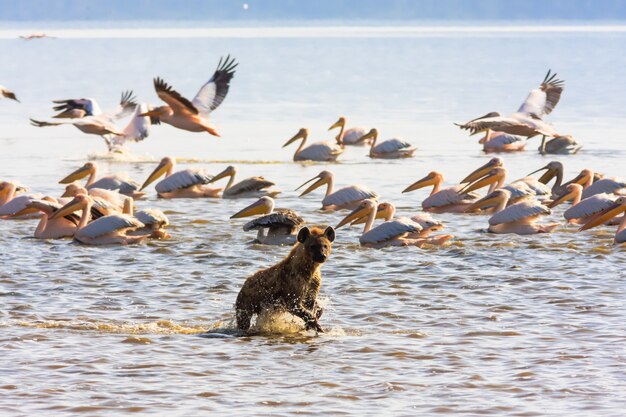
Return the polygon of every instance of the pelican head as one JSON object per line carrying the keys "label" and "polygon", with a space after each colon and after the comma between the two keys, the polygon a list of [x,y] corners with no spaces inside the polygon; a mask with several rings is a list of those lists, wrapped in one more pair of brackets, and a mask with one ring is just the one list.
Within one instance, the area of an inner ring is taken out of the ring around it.
{"label": "pelican head", "polygon": [[564,172],[564,168],[562,163],[558,161],[552,161],[545,166],[534,171],[527,175],[529,176],[541,171],[545,170],[546,172],[537,180],[540,182],[546,184],[554,177],[562,176],[563,172]]}
{"label": "pelican head", "polygon": [[81,193],[77,195],[69,202],[54,213],[50,218],[51,220],[60,218],[64,216],[69,215],[77,211],[86,209],[86,208],[91,202],[91,198],[86,194]]}
{"label": "pelican head", "polygon": [[490,170],[483,176],[478,178],[464,187],[459,193],[468,193],[479,189],[492,184],[503,183],[506,178],[507,173],[505,168],[501,167],[497,167]]}
{"label": "pelican head", "polygon": [[173,114],[172,110],[169,106],[165,105],[165,106],[152,107],[147,111],[143,113],[138,114],[137,116],[142,117],[149,117],[152,119],[159,119],[160,117],[169,116]]}
{"label": "pelican head", "polygon": [[86,189],[79,184],[78,182],[74,181],[66,186],[65,191],[61,196],[62,198],[67,197],[73,197],[82,192],[86,192]]}
{"label": "pelican head", "polygon": [[615,217],[621,213],[626,212],[626,197],[622,196],[615,200],[613,204],[602,211],[594,215],[589,221],[579,228],[579,231],[583,231],[603,224]]}
{"label": "pelican head", "polygon": [[[387,221],[391,220],[394,216],[396,211],[395,204],[388,202],[385,202],[378,204],[377,210],[375,218],[378,219],[383,219]],[[364,223],[368,219],[364,216],[352,221],[351,225],[355,225]]]}
{"label": "pelican head", "polygon": [[571,184],[575,183],[583,186],[587,185],[592,184],[595,180],[594,172],[588,169],[583,169],[576,177],[569,182]]}
{"label": "pelican head", "polygon": [[359,138],[356,142],[357,143],[363,142],[368,140],[368,139],[372,138],[374,142],[377,140],[378,136],[378,132],[376,128],[372,128],[369,132]]}
{"label": "pelican head", "polygon": [[94,173],[97,168],[95,163],[91,162],[87,162],[81,167],[70,174],[58,182],[61,184],[69,184],[73,182],[81,179],[85,177]]}
{"label": "pelican head", "polygon": [[235,218],[250,217],[248,216],[268,214],[273,211],[275,202],[271,197],[267,196],[260,197],[260,199],[236,213],[230,217],[231,219]]}
{"label": "pelican head", "polygon": [[431,171],[428,175],[423,178],[412,184],[402,191],[402,193],[410,192],[418,189],[433,185],[434,186],[439,183],[443,182],[443,175],[436,171]]}
{"label": "pelican head", "polygon": [[583,190],[583,186],[577,183],[570,183],[566,188],[564,193],[556,199],[548,204],[548,208],[553,208],[562,203],[566,201],[574,199],[577,195],[582,195]]}
{"label": "pelican head", "polygon": [[330,126],[328,130],[331,130],[336,128],[341,127],[345,128],[345,126],[347,122],[347,118],[343,116],[342,116],[331,126]]}
{"label": "pelican head", "polygon": [[4,198],[8,195],[16,190],[16,185],[13,183],[9,181],[3,181],[1,182],[0,183],[0,200]]}
{"label": "pelican head", "polygon": [[487,173],[494,168],[499,167],[503,167],[504,163],[502,159],[498,157],[494,157],[489,161],[485,164],[475,170],[466,177],[460,182],[461,184],[465,183],[469,183],[474,181],[479,178],[484,176]]}
{"label": "pelican head", "polygon": [[329,184],[333,178],[333,173],[325,170],[321,172],[316,176],[307,181],[295,189],[297,190],[301,188],[311,182],[317,180],[316,182],[311,185],[304,191],[300,194],[300,198],[301,197],[309,193],[325,184]]}
{"label": "pelican head", "polygon": [[309,133],[309,129],[307,128],[301,128],[296,134],[283,145],[283,148],[286,147],[297,140],[302,139],[306,140],[308,137]]}
{"label": "pelican head", "polygon": [[355,209],[344,218],[340,222],[336,227],[337,229],[351,222],[356,221],[360,219],[369,215],[373,211],[377,209],[377,204],[375,200],[371,199],[365,199],[360,203],[356,209]]}
{"label": "pelican head", "polygon": [[233,166],[228,166],[228,167],[211,179],[210,183],[212,183],[226,177],[234,177],[237,173],[237,168]]}
{"label": "pelican head", "polygon": [[167,156],[161,159],[159,164],[146,180],[142,186],[141,185],[140,191],[147,187],[150,184],[160,177],[168,172],[173,169],[175,163],[173,158]]}
{"label": "pelican head", "polygon": [[466,213],[475,211],[481,209],[485,209],[500,206],[498,205],[506,206],[507,203],[511,196],[510,191],[502,189],[498,189],[490,193],[486,196],[482,198],[475,202],[471,205],[465,210]]}

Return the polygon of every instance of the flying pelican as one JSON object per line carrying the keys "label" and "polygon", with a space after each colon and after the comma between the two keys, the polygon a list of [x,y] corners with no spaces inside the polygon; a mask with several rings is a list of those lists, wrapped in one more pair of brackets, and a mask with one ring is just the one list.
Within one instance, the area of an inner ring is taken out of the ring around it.
{"label": "flying pelican", "polygon": [[347,118],[345,116],[341,116],[329,129],[330,130],[340,127],[340,133],[336,137],[337,142],[339,145],[354,146],[370,145],[372,139],[368,140],[360,141],[358,140],[367,133],[366,129],[362,127],[354,127],[346,129]]}
{"label": "flying pelican", "polygon": [[20,102],[19,100],[14,93],[5,87],[4,86],[0,85],[0,96],[2,96],[8,99],[14,100],[15,101]]}
{"label": "flying pelican", "polygon": [[372,199],[365,199],[337,225],[337,229],[355,220],[365,217],[368,217],[359,241],[362,246],[374,248],[378,249],[389,246],[420,246],[425,243],[425,239],[407,237],[411,234],[419,233],[422,228],[419,224],[406,217],[386,221],[376,227],[372,228],[376,218],[378,203]]}
{"label": "flying pelican", "polygon": [[524,150],[526,143],[521,137],[501,132],[494,132],[490,129],[486,129],[484,137],[479,140],[479,143],[483,145],[483,149],[485,153],[500,152],[515,152]]}
{"label": "flying pelican", "polygon": [[545,145],[546,137],[556,137],[560,136],[551,125],[543,121],[543,117],[550,114],[559,101],[565,82],[556,78],[556,74],[549,71],[539,87],[532,90],[517,112],[505,118],[499,112],[492,112],[463,124],[457,124],[461,129],[469,130],[472,135],[489,129],[529,138],[538,135],[542,135],[541,153],[545,153]]}
{"label": "flying pelican", "polygon": [[624,190],[622,189],[626,188],[626,183],[624,180],[616,178],[603,178],[593,182],[594,183],[590,185],[584,189],[582,197],[584,199],[596,194],[605,193],[610,193],[620,195]]}
{"label": "flying pelican", "polygon": [[572,206],[565,211],[563,215],[569,223],[580,224],[586,223],[594,215],[602,211],[613,204],[618,197],[612,194],[603,193],[594,195],[582,200],[583,186],[576,183],[567,185],[565,193],[548,205],[549,208],[553,208],[566,201],[572,200]]}
{"label": "flying pelican", "polygon": [[221,188],[211,188],[204,186],[211,182],[212,177],[205,170],[196,168],[186,169],[174,172],[175,166],[175,162],[173,158],[169,157],[164,157],[156,168],[145,181],[139,190],[142,190],[164,174],[165,178],[157,183],[155,187],[159,197],[164,198],[216,198],[220,196]]}
{"label": "flying pelican", "polygon": [[142,197],[146,194],[139,190],[140,185],[125,174],[115,174],[102,177],[96,180],[98,169],[96,162],[87,162],[80,168],[76,170],[61,180],[59,184],[69,184],[85,177],[89,176],[85,186],[86,189],[99,188],[109,190],[116,190],[120,193],[137,199]]}
{"label": "flying pelican", "polygon": [[49,219],[53,220],[68,215],[77,211],[82,210],[82,214],[74,235],[74,239],[85,244],[96,245],[119,244],[132,244],[139,243],[149,236],[146,235],[132,236],[127,233],[145,226],[131,215],[121,214],[108,215],[97,219],[90,222],[91,218],[91,209],[93,202],[92,198],[85,194],[79,194],[71,201],[56,211]]}
{"label": "flying pelican", "polygon": [[[583,231],[606,223],[621,213],[626,212],[626,197],[623,196],[616,199],[613,204],[594,216],[585,224],[578,231]],[[626,243],[626,215],[622,216],[622,217],[614,238],[614,244]]]}
{"label": "flying pelican", "polygon": [[509,233],[523,235],[552,232],[559,224],[558,223],[546,224],[536,224],[537,220],[543,215],[547,215],[551,213],[550,209],[537,201],[529,197],[523,198],[520,202],[507,206],[511,197],[511,191],[504,189],[497,189],[481,199],[477,201],[468,208],[467,212],[495,206],[494,213],[490,218],[488,231],[494,233],[505,234]]}
{"label": "flying pelican", "polygon": [[353,185],[342,188],[334,192],[334,173],[325,170],[316,176],[307,181],[296,189],[297,190],[311,182],[317,180],[304,191],[300,194],[300,198],[325,184],[327,185],[325,197],[322,201],[322,210],[330,210],[353,209],[358,206],[361,201],[365,199],[377,199],[378,194],[361,185]]}
{"label": "flying pelican", "polygon": [[445,182],[442,174],[436,171],[431,171],[427,176],[412,184],[402,191],[404,193],[409,192],[432,185],[433,187],[429,197],[422,201],[422,210],[439,213],[448,212],[463,213],[467,207],[480,197],[477,192],[461,193],[464,185],[457,185],[441,189],[441,185]]}
{"label": "flying pelican", "polygon": [[274,197],[281,192],[270,188],[276,184],[261,176],[248,178],[241,181],[235,184],[234,183],[237,172],[237,168],[233,166],[228,166],[225,170],[218,174],[210,180],[210,183],[215,182],[225,177],[230,177],[225,189],[223,190],[222,197],[225,198],[246,198],[266,196]]}
{"label": "flying pelican", "polygon": [[[546,142],[544,152],[546,154],[560,154],[567,155],[576,154],[582,147],[579,142],[570,135],[562,135],[554,138]],[[538,148],[541,153],[541,146]]]}
{"label": "flying pelican", "polygon": [[342,145],[328,141],[320,142],[316,142],[306,147],[305,146],[309,133],[308,128],[301,128],[298,133],[286,142],[283,146],[283,148],[300,139],[302,140],[293,157],[293,161],[312,161],[333,162],[345,151]]}
{"label": "flying pelican", "polygon": [[270,245],[293,245],[296,241],[297,233],[300,227],[304,224],[304,220],[294,211],[289,209],[274,208],[275,202],[270,196],[263,196],[259,200],[236,213],[231,218],[241,218],[260,214],[263,215],[247,223],[243,227],[243,231],[258,230],[257,236],[255,243]]}
{"label": "flying pelican", "polygon": [[159,98],[168,105],[153,108],[142,115],[151,117],[156,124],[162,122],[183,130],[194,132],[206,132],[215,136],[220,136],[216,129],[209,121],[209,114],[222,104],[229,90],[230,82],[233,77],[238,63],[228,55],[225,59],[221,58],[213,75],[200,89],[192,101],[185,98],[159,77],[154,79],[154,87]]}
{"label": "flying pelican", "polygon": [[395,138],[384,141],[377,145],[378,132],[377,129],[373,128],[366,134],[359,139],[361,142],[372,138],[369,155],[370,158],[387,159],[396,159],[413,157],[413,155],[416,150],[411,144],[405,141]]}

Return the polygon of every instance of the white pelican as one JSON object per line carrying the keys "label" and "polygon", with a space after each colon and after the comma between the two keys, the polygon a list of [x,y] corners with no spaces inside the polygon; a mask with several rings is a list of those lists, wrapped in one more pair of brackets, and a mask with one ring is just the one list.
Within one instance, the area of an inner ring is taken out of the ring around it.
{"label": "white pelican", "polygon": [[312,161],[333,162],[345,151],[342,145],[328,141],[320,142],[316,142],[306,147],[305,146],[309,133],[308,128],[301,128],[296,135],[291,138],[283,145],[283,148],[300,139],[302,139],[301,143],[294,153],[293,160],[296,161]]}
{"label": "white pelican", "polygon": [[369,140],[359,141],[359,139],[367,133],[366,129],[362,127],[354,127],[346,129],[347,118],[345,116],[341,116],[329,129],[330,130],[340,127],[340,133],[336,137],[337,142],[339,145],[354,146],[359,146],[368,145],[371,143],[371,139]]}
{"label": "white pelican", "polygon": [[134,217],[145,226],[129,233],[131,235],[144,235],[149,234],[151,238],[160,239],[167,239],[172,236],[164,230],[169,224],[169,220],[161,210],[155,209],[142,209],[144,210],[139,210],[134,213]]}
{"label": "white pelican", "polygon": [[[34,200],[42,199],[40,198],[44,197],[40,194],[27,194],[21,194],[13,197],[0,206],[0,219],[13,219],[18,220],[35,218],[39,218],[41,215],[37,209],[29,209],[28,204]],[[0,192],[3,192],[2,184],[0,184]]]}
{"label": "white pelican", "polygon": [[584,199],[593,195],[604,193],[610,193],[620,195],[624,190],[622,189],[626,188],[626,183],[624,180],[616,178],[603,178],[593,182],[594,183],[590,185],[584,189],[582,197]]}
{"label": "white pelican", "polygon": [[334,192],[334,176],[332,172],[323,170],[320,174],[307,181],[296,189],[297,190],[304,186],[312,181],[318,180],[311,185],[304,191],[300,194],[300,198],[325,184],[327,185],[325,197],[322,201],[322,210],[330,210],[353,209],[358,206],[361,201],[365,199],[377,199],[378,194],[361,185],[353,185],[342,188]]}
{"label": "white pelican", "polygon": [[461,129],[468,130],[473,134],[489,129],[529,138],[538,135],[542,135],[541,153],[545,153],[545,143],[546,137],[555,137],[560,136],[551,125],[543,121],[543,117],[549,114],[559,102],[565,81],[556,78],[556,73],[552,74],[549,70],[540,86],[532,90],[517,112],[508,117],[503,117],[499,112],[492,112],[463,124],[457,124]]}
{"label": "white pelican", "polygon": [[[567,155],[576,154],[582,147],[579,142],[570,135],[562,135],[554,138],[546,142],[544,152],[546,154],[560,154]],[[541,146],[538,148],[540,152],[542,151]]]}
{"label": "white pelican", "polygon": [[369,155],[370,158],[387,159],[395,159],[413,157],[416,148],[409,143],[403,140],[395,138],[386,140],[378,144],[377,145],[378,132],[376,128],[373,128],[366,134],[359,139],[361,141],[365,141],[372,138]]}
{"label": "white pelican", "polygon": [[167,105],[154,108],[142,114],[151,117],[156,124],[162,122],[183,130],[194,132],[206,132],[215,136],[220,136],[216,129],[209,121],[209,116],[224,100],[229,90],[230,82],[233,77],[238,64],[229,55],[225,59],[221,58],[213,75],[200,89],[192,101],[185,98],[159,77],[154,79],[154,86],[159,98],[164,101]]}
{"label": "white pelican", "polygon": [[436,171],[431,171],[427,176],[419,180],[406,188],[403,193],[409,192],[432,185],[433,188],[428,198],[422,201],[422,210],[439,213],[448,212],[461,213],[481,196],[477,192],[461,193],[464,185],[457,185],[441,189],[441,185],[445,182],[442,174]]}
{"label": "white pelican", "polygon": [[616,195],[604,193],[598,194],[582,199],[583,190],[583,186],[576,183],[572,183],[567,186],[565,192],[560,197],[556,199],[547,206],[553,208],[566,201],[572,200],[572,206],[565,211],[563,215],[569,223],[580,224],[587,222],[594,215],[602,211],[613,204],[617,197]]}
{"label": "white pelican", "polygon": [[495,206],[494,214],[489,218],[489,232],[503,234],[509,233],[523,235],[552,232],[559,225],[558,223],[546,224],[538,224],[536,223],[540,216],[547,215],[551,213],[549,209],[539,202],[531,198],[523,198],[520,202],[507,206],[511,197],[511,192],[506,189],[497,189],[473,204],[468,208],[468,212]]}
{"label": "white pelican", "polygon": [[38,239],[58,239],[68,237],[72,237],[75,233],[80,219],[75,213],[71,213],[59,218],[51,219],[51,216],[63,206],[53,199],[45,196],[43,199],[33,199],[26,205],[26,209],[32,209],[37,210],[43,214],[34,232],[34,237]]}
{"label": "white pelican", "polygon": [[116,190],[120,193],[134,198],[135,199],[143,197],[146,194],[140,191],[140,184],[129,178],[127,174],[115,174],[101,177],[96,180],[98,169],[98,165],[94,162],[87,162],[80,168],[76,170],[61,180],[59,184],[69,184],[88,176],[85,186],[86,189],[99,188],[109,190]]}
{"label": "white pelican", "polygon": [[207,187],[213,177],[207,173],[204,169],[193,168],[181,170],[175,172],[175,162],[173,158],[169,157],[164,157],[156,168],[145,181],[139,190],[142,190],[164,174],[165,178],[157,183],[155,187],[159,197],[164,198],[216,198],[220,196],[221,188],[211,188]]}
{"label": "white pelican", "polygon": [[494,132],[490,129],[485,130],[485,136],[479,140],[479,143],[483,145],[483,149],[485,153],[502,152],[515,152],[524,150],[526,145],[526,141],[520,137],[502,132]]}
{"label": "white pelican", "polygon": [[233,166],[228,166],[225,170],[213,177],[210,182],[211,183],[215,182],[223,178],[228,176],[229,180],[222,194],[223,198],[256,198],[267,195],[267,196],[274,197],[280,193],[280,191],[271,188],[276,184],[260,176],[247,178],[235,184],[234,183],[237,172],[237,168]]}
{"label": "white pelican", "polygon": [[371,199],[367,199],[360,202],[358,206],[339,223],[336,228],[339,228],[346,224],[363,217],[367,217],[363,232],[359,239],[360,245],[373,248],[382,248],[388,246],[420,246],[425,243],[425,239],[419,238],[410,238],[409,235],[419,233],[422,228],[419,224],[406,217],[386,221],[376,227],[372,228],[376,218],[377,210],[377,202]]}
{"label": "white pelican", "polygon": [[243,227],[243,231],[258,230],[257,236],[255,243],[270,245],[293,245],[296,241],[298,231],[305,221],[294,211],[289,209],[274,208],[275,202],[270,196],[263,196],[259,200],[243,209],[231,216],[231,219],[237,218],[241,218],[260,214],[261,216],[247,223]]}
{"label": "white pelican", "polygon": [[[626,197],[618,197],[613,204],[594,216],[585,224],[579,229],[580,232],[606,223],[621,213],[626,212]],[[622,217],[614,238],[614,244],[626,243],[626,215],[622,216]]]}
{"label": "white pelican", "polygon": [[118,106],[114,109],[104,113],[96,100],[92,98],[66,99],[52,100],[55,105],[52,110],[60,112],[52,117],[54,118],[80,118],[88,116],[97,116],[106,115],[110,121],[122,118],[130,114],[135,108],[137,103],[132,91],[128,90],[123,92]]}
{"label": "white pelican", "polygon": [[19,100],[14,93],[5,87],[1,85],[0,86],[0,96],[9,99],[19,102],[21,102]]}
{"label": "white pelican", "polygon": [[127,200],[133,198],[128,196],[121,194],[116,190],[110,190],[99,188],[92,188],[88,189],[79,184],[76,180],[66,186],[64,193],[61,196],[61,198],[70,198],[82,193],[88,194],[92,197],[96,197],[106,201],[119,209],[119,211],[124,211],[124,206]]}
{"label": "white pelican", "polygon": [[81,210],[83,211],[74,236],[75,240],[85,244],[96,245],[119,244],[132,244],[142,242],[148,235],[131,236],[127,233],[145,226],[132,216],[124,214],[107,215],[90,222],[91,218],[91,209],[93,202],[92,198],[85,194],[79,194],[71,201],[54,213],[49,220],[53,220]]}

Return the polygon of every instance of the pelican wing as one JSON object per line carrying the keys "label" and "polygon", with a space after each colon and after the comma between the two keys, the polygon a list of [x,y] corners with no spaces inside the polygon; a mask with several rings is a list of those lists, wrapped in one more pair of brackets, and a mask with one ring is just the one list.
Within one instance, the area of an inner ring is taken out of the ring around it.
{"label": "pelican wing", "polygon": [[328,161],[335,160],[344,150],[342,147],[335,143],[331,142],[317,142],[319,143],[314,143],[301,150],[296,156],[296,160]]}
{"label": "pelican wing", "polygon": [[[62,207],[63,205],[56,202],[40,199],[32,199],[28,206],[28,207],[32,207],[45,213],[54,213]],[[78,225],[80,218],[76,213],[71,213],[63,217],[75,225]]]}
{"label": "pelican wing", "polygon": [[385,153],[391,153],[412,148],[413,146],[409,143],[405,141],[395,138],[393,139],[386,140],[381,143],[377,145],[373,148],[373,152],[384,154]]}
{"label": "pelican wing", "polygon": [[421,231],[422,227],[417,223],[408,218],[404,217],[385,222],[365,233],[364,232],[360,238],[360,244],[372,244],[384,242],[388,240],[400,237],[408,233],[417,232]]}
{"label": "pelican wing", "polygon": [[367,133],[367,132],[364,128],[360,127],[354,127],[352,128],[347,129],[344,131],[344,135],[343,142],[346,144],[352,144],[356,143],[359,139]]}
{"label": "pelican wing", "polygon": [[244,224],[243,229],[244,231],[248,231],[263,228],[280,228],[278,227],[286,228],[293,230],[297,228],[305,222],[295,211],[287,209],[277,209],[275,212],[261,216]]}
{"label": "pelican wing", "polygon": [[161,210],[155,209],[145,209],[138,211],[134,213],[135,218],[145,225],[148,226],[156,225],[161,227],[169,225],[169,220]]}
{"label": "pelican wing", "polygon": [[172,192],[186,188],[199,185],[208,184],[213,177],[207,174],[204,170],[198,169],[184,169],[176,172],[162,180],[154,187],[158,193],[165,193]]}
{"label": "pelican wing", "polygon": [[95,99],[87,98],[83,98],[79,99],[74,99],[54,100],[53,103],[58,104],[52,108],[53,110],[63,112],[71,113],[77,115],[81,114],[82,110],[84,116],[96,116],[102,114],[100,107]]}
{"label": "pelican wing", "polygon": [[471,203],[481,196],[478,193],[473,191],[469,193],[459,194],[459,192],[464,186],[460,185],[445,188],[436,193],[431,195],[422,201],[422,207],[426,209],[442,207],[459,204]]}
{"label": "pelican wing", "polygon": [[509,191],[511,194],[511,199],[518,199],[524,197],[534,196],[535,192],[528,184],[522,181],[517,181],[503,187],[502,188]]}
{"label": "pelican wing", "polygon": [[582,197],[584,199],[597,194],[606,193],[612,194],[621,189],[626,187],[626,182],[616,179],[604,178],[594,182],[591,186],[587,187],[583,192]]}
{"label": "pelican wing", "polygon": [[108,190],[118,190],[120,194],[128,195],[132,195],[136,191],[142,186],[136,182],[125,175],[119,174],[118,175],[106,176],[96,181],[92,184],[85,188],[89,189],[96,188],[100,188]]}
{"label": "pelican wing", "polygon": [[378,199],[378,194],[361,185],[354,185],[342,188],[325,197],[322,201],[322,206],[330,206],[334,205],[339,206],[347,204],[356,201],[360,201],[366,199]]}
{"label": "pelican wing", "polygon": [[525,222],[537,216],[550,214],[552,211],[537,201],[522,201],[521,203],[514,204],[495,214],[489,219],[489,224],[493,226],[506,223],[515,222]]}
{"label": "pelican wing", "polygon": [[552,190],[550,187],[533,177],[527,177],[514,181],[511,185],[523,184],[528,187],[533,194],[539,196],[549,196],[552,194]]}
{"label": "pelican wing", "polygon": [[262,177],[251,177],[233,185],[226,191],[230,195],[236,195],[245,193],[250,192],[259,191],[270,187],[276,184]]}
{"label": "pelican wing", "polygon": [[442,222],[434,219],[430,213],[420,213],[410,217],[412,221],[419,224],[423,229],[430,228],[436,226],[443,226]]}
{"label": "pelican wing", "polygon": [[176,91],[161,78],[158,77],[154,79],[154,86],[159,98],[168,104],[172,109],[174,113],[184,113],[196,115],[198,114],[198,110],[191,102]]}
{"label": "pelican wing", "polygon": [[224,59],[221,58],[214,73],[207,83],[202,86],[192,101],[193,106],[203,115],[207,116],[220,105],[225,98],[229,90],[230,82],[234,75],[238,63],[229,55]]}
{"label": "pelican wing", "polygon": [[518,110],[519,113],[532,114],[543,116],[550,114],[559,101],[564,87],[564,81],[556,78],[557,74],[553,73],[549,70],[542,83],[538,88],[531,90],[531,91],[525,101]]}
{"label": "pelican wing", "polygon": [[135,110],[131,119],[127,126],[124,128],[122,137],[124,141],[130,141],[137,142],[142,140],[149,136],[149,128],[151,124],[151,119],[147,116],[139,116],[139,115],[148,111],[148,105],[144,103],[135,106]]}
{"label": "pelican wing", "polygon": [[459,126],[461,129],[470,131],[471,135],[488,129],[506,132],[514,135],[516,131],[521,128],[530,128],[534,127],[527,123],[516,118],[498,116],[496,117],[488,117],[469,122]]}
{"label": "pelican wing", "polygon": [[490,139],[489,144],[495,147],[499,147],[523,141],[521,137],[505,133],[501,133],[494,136]]}
{"label": "pelican wing", "polygon": [[545,152],[551,154],[574,154],[578,152],[582,147],[572,136],[568,135],[563,135],[550,140],[545,144]]}
{"label": "pelican wing", "polygon": [[129,90],[122,92],[120,101],[117,107],[110,111],[105,113],[108,116],[113,120],[120,119],[125,117],[129,115],[135,111],[137,106],[136,98],[134,95],[132,90]]}
{"label": "pelican wing", "polygon": [[577,204],[573,205],[564,212],[564,217],[568,220],[585,218],[595,214],[611,206],[617,198],[616,195],[604,193],[594,195],[582,200]]}
{"label": "pelican wing", "polygon": [[93,221],[81,229],[80,230],[80,235],[92,238],[96,238],[106,234],[130,228],[137,228],[145,226],[132,216],[120,214],[115,214],[102,217]]}
{"label": "pelican wing", "polygon": [[31,194],[21,195],[15,197],[0,207],[0,216],[11,216],[27,208],[28,204],[30,204],[33,200],[40,199],[42,196],[38,194],[37,195]]}

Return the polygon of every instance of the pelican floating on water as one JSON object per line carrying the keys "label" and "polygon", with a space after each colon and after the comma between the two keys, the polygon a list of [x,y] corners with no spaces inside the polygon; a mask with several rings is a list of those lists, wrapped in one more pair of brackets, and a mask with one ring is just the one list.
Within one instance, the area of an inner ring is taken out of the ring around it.
{"label": "pelican floating on water", "polygon": [[216,129],[209,121],[209,116],[223,101],[228,93],[233,76],[238,63],[229,55],[225,59],[221,58],[213,75],[200,89],[192,101],[185,98],[159,77],[154,79],[154,86],[159,98],[164,101],[167,105],[153,108],[141,115],[150,116],[155,123],[162,122],[183,130],[194,132],[207,132],[214,136],[220,136]]}
{"label": "pelican floating on water", "polygon": [[150,235],[151,238],[158,239],[167,239],[172,236],[164,230],[169,224],[169,220],[161,210],[155,209],[142,209],[144,210],[139,210],[134,213],[135,218],[145,226],[128,233],[131,235]]}
{"label": "pelican floating on water", "polygon": [[[626,197],[623,196],[616,199],[611,206],[608,207],[594,216],[585,224],[578,231],[583,231],[606,223],[618,215],[622,213],[626,212]],[[614,238],[614,244],[626,243],[626,215],[622,216],[622,217]]]}
{"label": "pelican floating on water", "polygon": [[567,186],[565,192],[558,198],[548,205],[549,208],[553,208],[565,201],[572,200],[572,206],[565,211],[563,215],[568,222],[578,224],[586,223],[592,216],[611,206],[618,197],[614,195],[605,193],[598,194],[582,199],[583,191],[583,186],[576,183],[572,183]]}
{"label": "pelican floating on water", "polygon": [[[568,155],[575,154],[583,147],[580,143],[570,135],[562,135],[549,140],[545,144],[543,152],[545,154],[557,154]],[[537,149],[542,152],[541,146]]]}
{"label": "pelican floating on water", "polygon": [[520,137],[502,132],[494,132],[490,129],[485,130],[485,136],[479,140],[479,143],[483,145],[483,151],[487,153],[502,152],[512,152],[523,151],[526,145],[526,141]]}
{"label": "pelican floating on water", "polygon": [[340,127],[340,133],[336,137],[337,142],[339,145],[354,146],[360,146],[369,145],[372,140],[359,141],[359,139],[367,133],[366,129],[362,127],[354,127],[346,129],[347,118],[345,116],[341,116],[329,129],[330,130]]}
{"label": "pelican floating on water", "polygon": [[409,192],[432,185],[433,188],[428,198],[422,201],[422,209],[426,211],[441,213],[448,212],[459,213],[463,213],[467,207],[481,196],[475,192],[460,192],[464,187],[462,184],[444,188],[440,188],[444,181],[443,174],[436,171],[431,171],[427,176],[412,184],[402,191],[404,193]]}
{"label": "pelican floating on water", "polygon": [[342,188],[334,192],[334,173],[325,170],[316,176],[307,181],[297,188],[297,190],[311,182],[317,180],[299,195],[301,197],[324,185],[327,185],[325,197],[322,201],[322,210],[330,210],[353,209],[358,206],[361,201],[365,199],[377,199],[378,194],[361,185],[353,185]]}
{"label": "pelican floating on water", "polygon": [[26,210],[31,209],[39,211],[43,214],[34,232],[34,237],[38,239],[59,239],[73,236],[77,228],[80,218],[74,213],[68,214],[62,217],[51,219],[51,216],[63,206],[53,199],[45,196],[43,199],[33,199],[25,207]]}
{"label": "pelican floating on water", "polygon": [[291,245],[296,242],[297,232],[304,223],[304,221],[295,211],[288,209],[274,208],[275,202],[270,196],[263,196],[257,201],[241,210],[232,216],[231,219],[240,218],[256,215],[262,215],[242,226],[244,231],[256,230],[258,231],[255,243],[270,245]]}
{"label": "pelican floating on water", "polygon": [[192,168],[181,170],[175,172],[175,160],[170,157],[164,157],[159,164],[146,180],[139,190],[142,190],[164,174],[165,178],[157,183],[155,188],[160,198],[219,198],[222,188],[210,188],[205,185],[210,183],[213,177],[207,173],[204,169]]}
{"label": "pelican floating on water", "polygon": [[122,212],[127,199],[132,199],[132,197],[120,194],[118,190],[110,190],[99,188],[92,188],[88,189],[79,184],[76,180],[66,186],[64,193],[61,196],[61,198],[72,198],[79,194],[88,194],[92,197],[101,199],[106,201],[114,206],[119,208]]}
{"label": "pelican floating on water", "polygon": [[378,144],[377,143],[378,133],[377,129],[373,128],[366,134],[359,139],[361,141],[372,139],[370,147],[369,158],[388,159],[396,159],[413,157],[413,155],[416,150],[411,144],[403,140],[395,138],[386,140]]}
{"label": "pelican floating on water", "polygon": [[1,85],[0,86],[0,96],[9,99],[19,102],[21,102],[19,100],[14,93],[5,87]]}
{"label": "pelican floating on water", "polygon": [[222,197],[225,198],[249,198],[266,196],[274,197],[281,192],[270,188],[276,184],[261,176],[248,178],[236,183],[234,183],[237,172],[237,168],[233,166],[228,166],[225,170],[213,177],[210,181],[211,184],[225,177],[230,177],[225,189],[223,190]]}
{"label": "pelican floating on water", "polygon": [[114,174],[101,177],[96,180],[98,171],[98,167],[96,163],[92,162],[87,162],[80,168],[76,170],[61,180],[59,184],[69,184],[88,176],[85,188],[89,190],[93,188],[98,188],[108,190],[116,190],[120,193],[135,199],[143,197],[146,194],[140,191],[140,184],[129,178],[127,174]]}
{"label": "pelican floating on water", "polygon": [[584,199],[596,194],[607,193],[615,194],[619,195],[624,192],[624,188],[626,188],[626,181],[616,178],[601,178],[590,185],[584,189],[582,197]]}
{"label": "pelican floating on water", "polygon": [[342,145],[328,141],[320,142],[316,142],[306,147],[305,146],[309,133],[308,128],[301,128],[298,133],[286,142],[283,146],[283,148],[300,139],[302,140],[299,146],[294,153],[293,160],[296,161],[310,161],[333,162],[345,151]]}

